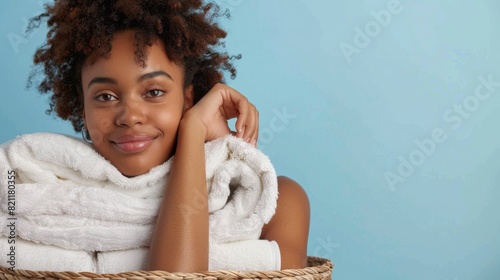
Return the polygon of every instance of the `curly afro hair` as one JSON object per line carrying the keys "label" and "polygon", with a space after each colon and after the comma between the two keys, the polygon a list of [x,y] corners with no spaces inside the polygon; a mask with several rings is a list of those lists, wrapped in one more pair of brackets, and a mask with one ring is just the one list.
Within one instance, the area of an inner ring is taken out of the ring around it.
{"label": "curly afro hair", "polygon": [[144,64],[145,56],[144,48],[149,45],[156,39],[163,41],[168,57],[175,63],[184,67],[185,71],[184,86],[193,85],[195,103],[215,84],[224,80],[223,71],[229,71],[233,80],[236,75],[236,71],[230,60],[241,56],[230,56],[223,50],[226,33],[213,20],[219,16],[230,17],[227,11],[221,12],[218,6],[212,3],[205,3],[201,0],[57,0],[52,5],[46,4],[44,12],[31,20],[28,30],[38,27],[45,18],[49,29],[45,44],[36,50],[34,57],[35,68],[30,77],[27,85],[33,84],[33,80],[43,67],[44,77],[38,85],[38,90],[43,94],[51,93],[50,108],[47,113],[55,112],[62,119],[71,121],[76,132],[80,132],[83,127],[83,104],[81,78],[81,71],[84,61],[88,60],[92,63],[110,53],[113,36],[116,32],[127,29],[136,29],[135,37],[136,59],[138,63]]}

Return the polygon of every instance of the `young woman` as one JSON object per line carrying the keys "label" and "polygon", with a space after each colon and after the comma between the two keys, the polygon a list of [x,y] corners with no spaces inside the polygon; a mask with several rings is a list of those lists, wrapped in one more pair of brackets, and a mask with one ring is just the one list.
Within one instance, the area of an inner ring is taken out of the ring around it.
{"label": "young woman", "polygon": [[[221,40],[227,35],[213,20],[221,14],[216,5],[204,3],[200,0],[61,0],[46,6],[46,12],[34,20],[34,25],[47,18],[49,29],[46,44],[37,50],[34,60],[35,64],[43,67],[45,76],[38,87],[41,92],[51,94],[51,110],[64,119],[71,121],[76,131],[82,131],[85,138],[90,138],[95,150],[110,162],[125,176],[137,176],[175,156],[150,246],[148,269],[187,272],[208,270],[208,207],[201,208],[189,221],[182,218],[180,205],[192,203],[194,193],[206,198],[204,143],[231,133],[227,120],[236,117],[236,136],[256,146],[258,134],[258,111],[242,94],[223,84],[223,71],[229,71],[234,78],[236,71],[230,62],[231,57],[222,51]],[[276,212],[271,221],[263,227],[260,239],[273,240],[279,244],[282,262],[281,269],[306,267],[307,243],[309,224],[309,202],[304,190],[294,181],[285,177],[278,177],[279,196]]]}

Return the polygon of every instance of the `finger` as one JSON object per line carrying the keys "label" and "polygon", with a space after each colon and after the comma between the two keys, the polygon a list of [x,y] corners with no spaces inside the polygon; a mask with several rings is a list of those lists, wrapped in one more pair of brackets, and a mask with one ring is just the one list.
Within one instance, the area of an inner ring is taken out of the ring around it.
{"label": "finger", "polygon": [[236,137],[237,137],[245,139],[244,137],[246,130],[247,126],[248,114],[248,101],[244,102],[241,102],[237,103],[239,114],[237,118],[237,120],[235,124],[235,127],[237,131]]}
{"label": "finger", "polygon": [[258,131],[258,113],[254,105],[250,104],[248,112],[248,116],[247,120],[244,134],[243,138],[249,143],[253,144],[254,141],[256,136],[255,135]]}
{"label": "finger", "polygon": [[254,134],[252,138],[252,143],[256,148],[257,146],[257,144],[259,132],[259,113],[257,109],[255,112],[255,130]]}
{"label": "finger", "polygon": [[235,126],[237,130],[237,134],[236,136],[241,138],[250,144],[252,142],[255,131],[255,120],[256,110],[254,105],[249,102],[247,98],[237,91],[231,88],[231,92],[229,96],[238,113],[237,120]]}

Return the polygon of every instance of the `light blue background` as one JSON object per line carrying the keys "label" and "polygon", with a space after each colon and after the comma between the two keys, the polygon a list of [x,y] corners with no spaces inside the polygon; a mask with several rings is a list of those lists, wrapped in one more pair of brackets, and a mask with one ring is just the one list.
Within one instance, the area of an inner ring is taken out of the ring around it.
{"label": "light blue background", "polygon": [[[482,77],[500,82],[500,25],[498,1],[427,0],[422,1],[282,0],[220,0],[221,5],[232,10],[232,18],[221,23],[228,29],[227,45],[230,52],[243,54],[243,59],[237,62],[238,78],[228,83],[248,96],[259,107],[261,130],[259,146],[271,157],[279,173],[292,177],[304,186],[311,200],[312,214],[308,253],[329,258],[335,263],[333,279],[406,279],[431,280],[500,279],[500,135],[498,127],[500,116],[500,86],[494,85],[489,96],[479,100],[474,95]],[[26,19],[41,11],[40,6],[27,1],[3,1],[0,21],[1,92],[0,143],[20,134],[45,131],[73,134],[70,125],[44,113],[48,105],[45,97],[24,89],[35,47],[42,44],[45,28],[25,36]],[[374,15],[391,8],[393,12],[383,23],[376,23]],[[348,45],[358,48],[355,54],[345,55],[340,47]],[[434,147],[428,142],[436,129],[442,133]],[[388,172],[401,179],[392,186],[385,177]],[[467,108],[462,117],[453,107],[464,103]],[[9,37],[21,36],[25,39],[18,45],[10,43]],[[358,29],[371,34],[368,40],[360,40]],[[427,155],[415,142],[427,142]],[[490,93],[484,86],[479,93]]]}

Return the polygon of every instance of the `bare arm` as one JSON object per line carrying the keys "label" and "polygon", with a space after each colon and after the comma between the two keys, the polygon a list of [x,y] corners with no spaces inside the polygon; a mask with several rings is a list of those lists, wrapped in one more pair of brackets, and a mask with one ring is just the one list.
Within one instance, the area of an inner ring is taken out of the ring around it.
{"label": "bare arm", "polygon": [[[163,201],[158,216],[150,247],[148,269],[153,270],[180,271],[187,272],[208,270],[208,211],[204,153],[205,132],[203,124],[196,119],[186,116],[181,122],[178,133],[178,144]],[[200,204],[200,200],[206,202]]]}
{"label": "bare arm", "polygon": [[238,137],[245,139],[250,143],[256,143],[258,132],[258,113],[254,106],[241,94],[227,86],[218,83],[194,106],[186,112],[181,121],[179,126],[176,152],[168,180],[168,184],[158,215],[151,242],[148,260],[148,270],[164,270],[172,272],[185,272],[204,271],[208,270],[208,197],[206,183],[204,145],[205,141],[209,141],[231,133],[226,120],[237,117]]}

